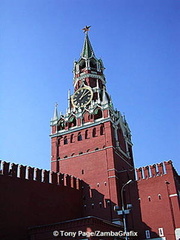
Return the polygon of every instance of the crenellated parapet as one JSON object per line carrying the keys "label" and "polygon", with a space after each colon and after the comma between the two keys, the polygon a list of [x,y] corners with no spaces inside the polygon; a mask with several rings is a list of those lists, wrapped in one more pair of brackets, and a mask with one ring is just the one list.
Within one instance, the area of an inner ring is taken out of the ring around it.
{"label": "crenellated parapet", "polygon": [[0,160],[0,176],[7,176],[31,181],[35,181],[43,183],[66,186],[76,189],[80,189],[81,184],[81,180],[72,176],[67,174],[57,173],[52,171],[46,170],[41,169],[28,166],[25,166]]}
{"label": "crenellated parapet", "polygon": [[136,169],[136,179],[137,181],[147,179],[164,175],[169,173],[169,171],[173,169],[172,161],[170,160],[168,161],[166,161],[159,163],[151,165],[150,165]]}

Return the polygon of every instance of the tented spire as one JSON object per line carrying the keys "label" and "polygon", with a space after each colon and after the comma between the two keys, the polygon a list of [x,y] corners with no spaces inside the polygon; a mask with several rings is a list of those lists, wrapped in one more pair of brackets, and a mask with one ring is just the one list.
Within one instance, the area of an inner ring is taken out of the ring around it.
{"label": "tented spire", "polygon": [[95,55],[91,44],[88,36],[88,35],[87,31],[85,34],[85,38],[83,47],[81,55],[81,57],[86,59],[90,58],[94,56],[95,58]]}

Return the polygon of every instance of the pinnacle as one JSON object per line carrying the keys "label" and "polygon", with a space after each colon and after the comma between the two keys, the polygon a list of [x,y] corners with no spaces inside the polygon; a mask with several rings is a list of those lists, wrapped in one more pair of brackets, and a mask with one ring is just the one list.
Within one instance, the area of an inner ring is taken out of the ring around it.
{"label": "pinnacle", "polygon": [[54,122],[56,120],[58,120],[58,112],[57,108],[58,104],[56,102],[55,106],[53,118]]}

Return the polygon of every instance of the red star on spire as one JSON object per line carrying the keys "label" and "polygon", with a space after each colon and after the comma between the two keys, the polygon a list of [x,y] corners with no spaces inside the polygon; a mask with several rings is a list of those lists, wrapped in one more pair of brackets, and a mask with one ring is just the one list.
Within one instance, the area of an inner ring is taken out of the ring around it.
{"label": "red star on spire", "polygon": [[91,26],[86,26],[82,29],[84,32],[84,33],[89,31]]}

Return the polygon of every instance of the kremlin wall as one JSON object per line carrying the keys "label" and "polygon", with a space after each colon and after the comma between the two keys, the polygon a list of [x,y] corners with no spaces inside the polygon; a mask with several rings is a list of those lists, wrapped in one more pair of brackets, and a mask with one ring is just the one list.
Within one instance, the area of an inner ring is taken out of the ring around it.
{"label": "kremlin wall", "polygon": [[[52,234],[55,230],[60,229],[70,231],[77,231],[80,229],[86,230],[85,226],[92,228],[97,228],[103,231],[118,231],[123,228],[116,225],[110,225],[105,221],[102,222],[98,217],[84,217],[83,210],[83,196],[82,192],[83,186],[83,181],[72,176],[54,172],[1,161],[0,168],[0,184],[1,194],[0,198],[1,214],[1,224],[0,239],[6,240],[13,239],[46,239],[46,235],[50,239],[56,239]],[[143,238],[132,238],[135,239],[147,239],[148,233],[151,232],[151,238],[156,240],[159,236],[158,231],[161,231],[161,237],[166,236],[166,239],[175,239],[173,234],[179,223],[179,205],[177,191],[178,187],[180,189],[179,177],[174,168],[171,161],[168,161],[136,169],[136,173],[138,193],[138,200],[140,203],[142,221],[137,224],[140,233],[147,235]]]}

